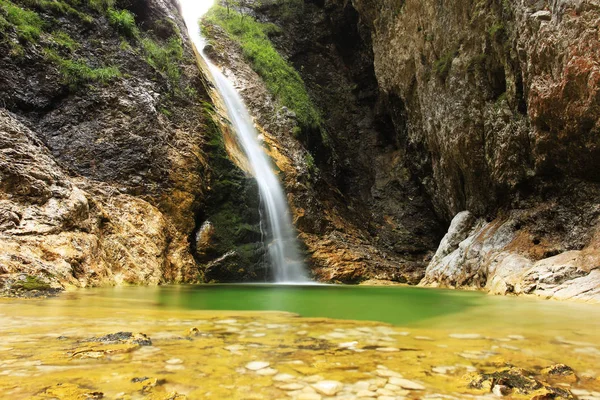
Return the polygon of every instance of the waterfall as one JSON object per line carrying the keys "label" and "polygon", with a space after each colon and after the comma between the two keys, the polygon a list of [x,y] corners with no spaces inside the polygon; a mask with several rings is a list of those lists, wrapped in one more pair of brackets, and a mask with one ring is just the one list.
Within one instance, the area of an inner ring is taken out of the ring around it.
{"label": "waterfall", "polygon": [[232,84],[221,71],[206,55],[203,50],[206,44],[206,39],[200,34],[199,19],[214,5],[214,0],[179,0],[182,9],[182,13],[192,41],[207,64],[217,89],[223,100],[230,120],[239,142],[249,162],[253,174],[257,182],[261,199],[265,212],[261,213],[261,228],[266,227],[266,247],[275,281],[279,283],[307,282],[308,280],[304,265],[299,255],[297,240],[291,220],[290,212],[284,192],[272,168],[271,162],[258,141],[258,135],[251,117],[240,95]]}

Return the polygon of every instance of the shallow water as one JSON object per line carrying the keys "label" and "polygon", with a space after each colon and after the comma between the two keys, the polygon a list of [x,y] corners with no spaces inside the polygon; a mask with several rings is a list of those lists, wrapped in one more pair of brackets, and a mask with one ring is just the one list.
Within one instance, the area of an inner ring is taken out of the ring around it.
{"label": "shallow water", "polygon": [[[393,398],[494,398],[489,382],[478,388],[468,387],[479,373],[500,371],[512,366],[530,371],[529,375],[548,387],[567,389],[582,399],[600,399],[600,307],[596,305],[490,296],[479,293],[400,287],[216,285],[212,286],[169,286],[154,288],[89,289],[66,293],[55,299],[29,300],[0,300],[0,398],[15,399],[46,398],[74,399],[99,398],[101,392],[106,399],[168,398],[215,399],[355,398],[359,395],[386,400]],[[122,331],[147,334],[153,345],[140,336],[113,342],[93,338]],[[549,376],[541,369],[562,362],[575,370],[575,375]],[[513,388],[507,398],[532,398],[549,389],[540,388],[522,391]],[[332,385],[333,395],[328,397],[319,381],[339,381]],[[412,390],[397,384],[419,387]]]}

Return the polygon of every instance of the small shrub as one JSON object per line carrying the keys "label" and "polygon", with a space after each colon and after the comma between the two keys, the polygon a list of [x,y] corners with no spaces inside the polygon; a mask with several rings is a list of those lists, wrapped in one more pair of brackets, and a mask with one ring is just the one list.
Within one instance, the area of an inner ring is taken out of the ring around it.
{"label": "small shrub", "polygon": [[139,32],[135,22],[135,18],[133,14],[126,10],[117,10],[112,8],[108,8],[107,14],[109,22],[119,33],[124,35],[130,38],[136,38],[139,36]]}

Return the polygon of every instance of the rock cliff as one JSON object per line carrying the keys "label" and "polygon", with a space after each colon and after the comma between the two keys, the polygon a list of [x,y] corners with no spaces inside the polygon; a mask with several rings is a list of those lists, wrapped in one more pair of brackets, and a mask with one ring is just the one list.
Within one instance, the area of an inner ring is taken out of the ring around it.
{"label": "rock cliff", "polygon": [[[239,191],[237,183],[249,181],[220,151],[222,140],[210,117],[210,99],[175,3],[159,0],[87,1],[1,0],[0,6],[0,287],[4,294],[76,286],[203,281],[207,278],[207,262],[219,255],[196,254],[196,231],[207,216],[221,213],[221,200]],[[217,232],[234,222],[218,219]],[[235,251],[239,241],[231,239],[225,251]],[[240,207],[228,215],[236,216],[246,208]],[[244,196],[236,195],[238,202],[244,202]]]}
{"label": "rock cliff", "polygon": [[[497,293],[534,293],[545,297],[599,299],[597,232],[599,212],[598,153],[600,122],[600,49],[598,31],[600,8],[597,1],[485,1],[455,0],[447,2],[402,0],[304,1],[266,1],[247,10],[261,22],[274,24],[278,29],[270,29],[269,39],[300,73],[316,106],[322,111],[328,142],[303,131],[296,139],[314,158],[321,177],[357,213],[361,234],[375,249],[384,250],[398,269],[406,260],[429,263],[422,285],[481,288]],[[248,100],[259,121],[264,113],[253,85]],[[347,234],[351,213],[343,212],[333,235]],[[333,198],[318,192],[309,196],[325,210],[340,209],[323,199]],[[312,220],[305,215],[327,215],[296,206],[299,222]],[[323,248],[310,240],[310,230],[298,225],[311,248]],[[329,263],[323,267],[331,277],[336,276],[336,265]],[[441,238],[440,232],[453,222],[450,230],[433,256]],[[269,132],[278,131],[268,123],[263,124]],[[324,246],[339,247],[332,240]],[[298,169],[302,162],[291,160]]]}
{"label": "rock cliff", "polygon": [[[213,45],[207,50],[240,90],[262,133],[261,139],[280,172],[312,272],[322,281],[355,283],[372,279],[436,286],[484,289],[494,293],[535,294],[546,297],[600,300],[600,146],[600,5],[598,1],[408,0],[269,0],[243,3],[241,23],[258,22],[256,34],[269,40],[285,73],[295,81],[290,107],[268,79],[241,41],[213,20],[203,26]],[[215,109],[174,3],[161,0],[59,0],[0,0],[0,280],[5,290],[127,283],[263,280],[269,275],[262,266],[257,191],[228,135],[220,136]]]}

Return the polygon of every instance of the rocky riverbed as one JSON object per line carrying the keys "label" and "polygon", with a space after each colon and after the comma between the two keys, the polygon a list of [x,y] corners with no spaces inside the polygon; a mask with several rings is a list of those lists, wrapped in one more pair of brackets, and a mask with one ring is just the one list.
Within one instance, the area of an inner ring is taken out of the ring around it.
{"label": "rocky riverbed", "polygon": [[376,322],[310,318],[282,312],[240,312],[176,310],[153,306],[145,300],[129,301],[126,308],[117,308],[118,299],[89,298],[84,302],[76,292],[53,299],[39,300],[0,300],[0,393],[12,399],[201,399],[353,399],[357,398],[398,399],[480,399],[505,397],[512,399],[600,399],[600,332],[591,325],[570,323],[554,331],[543,329],[525,320],[516,321],[514,325],[499,329],[492,321],[488,328],[462,330],[435,323],[400,327]]}

